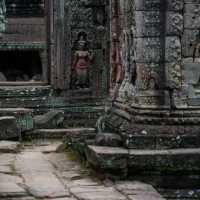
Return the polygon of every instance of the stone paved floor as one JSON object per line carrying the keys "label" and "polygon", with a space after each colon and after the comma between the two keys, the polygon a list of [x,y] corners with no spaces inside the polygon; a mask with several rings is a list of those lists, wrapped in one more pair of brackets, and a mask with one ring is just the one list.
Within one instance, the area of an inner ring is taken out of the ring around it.
{"label": "stone paved floor", "polygon": [[101,181],[93,176],[91,176],[88,170],[82,167],[78,161],[74,159],[72,155],[68,152],[59,152],[56,150],[60,149],[60,143],[58,142],[45,141],[34,144],[25,144],[18,153],[17,149],[19,144],[14,145],[7,143],[3,143],[2,152],[0,146],[0,199],[3,200],[79,200],[161,200],[163,199],[152,186],[143,183],[123,181],[114,183],[110,181]]}

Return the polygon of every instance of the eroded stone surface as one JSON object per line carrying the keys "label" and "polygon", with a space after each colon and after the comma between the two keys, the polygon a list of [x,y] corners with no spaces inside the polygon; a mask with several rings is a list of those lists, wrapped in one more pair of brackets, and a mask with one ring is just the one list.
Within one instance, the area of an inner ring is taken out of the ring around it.
{"label": "eroded stone surface", "polygon": [[0,117],[0,139],[3,140],[16,138],[20,138],[21,132],[19,127],[18,127],[16,118],[13,116],[3,116],[5,117]]}
{"label": "eroded stone surface", "polygon": [[13,169],[12,171],[11,166],[6,165],[2,166],[0,164],[0,173],[9,173],[9,174],[13,172]]}
{"label": "eroded stone surface", "polygon": [[124,181],[120,182],[117,182],[115,186],[117,189],[127,196],[132,200],[164,200],[161,196],[151,185],[135,181]]}
{"label": "eroded stone surface", "polygon": [[20,177],[12,175],[5,174],[1,174],[0,172],[0,198],[3,197],[13,197],[22,196],[26,196],[26,191],[21,186],[23,182],[23,181]]}
{"label": "eroded stone surface", "polygon": [[37,116],[34,117],[34,124],[35,128],[42,129],[47,129],[45,128],[50,129],[57,128],[62,124],[64,120],[64,112],[59,110],[53,110],[43,115]]}
{"label": "eroded stone surface", "polygon": [[51,198],[56,197],[65,197],[70,195],[63,185],[54,174],[50,173],[46,172],[48,173],[30,174],[23,174],[23,176],[25,180],[25,184],[26,184],[29,191],[33,196],[41,198],[47,197]]}
{"label": "eroded stone surface", "polygon": [[19,151],[20,144],[19,142],[5,141],[0,141],[0,153],[15,153]]}
{"label": "eroded stone surface", "polygon": [[69,196],[68,192],[60,181],[54,174],[55,169],[54,168],[45,158],[45,154],[44,156],[41,152],[25,152],[23,153],[18,155],[17,159],[16,160],[16,169],[19,174],[21,174],[29,191],[33,196],[42,198],[47,197],[62,197]]}
{"label": "eroded stone surface", "polygon": [[22,196],[26,196],[26,191],[21,187],[16,184],[17,183],[11,182],[0,182],[0,197],[13,197]]}
{"label": "eroded stone surface", "polygon": [[[34,200],[38,199],[47,200],[118,200],[128,200],[132,199],[137,200],[141,197],[146,200],[148,196],[150,200],[163,200],[152,186],[137,182],[119,182],[115,183],[111,182],[108,185],[106,181],[102,182],[98,178],[91,176],[88,170],[80,166],[79,162],[68,152],[57,153],[51,150],[47,155],[43,148],[53,144],[48,142],[42,143],[42,141],[40,146],[38,142],[37,145],[28,144],[24,145],[24,148],[21,153],[15,154],[0,154],[0,171],[2,169],[3,173],[0,173],[0,199],[5,200]],[[7,167],[11,167],[13,175],[5,174]],[[104,151],[105,155],[111,152]],[[57,144],[56,142],[53,146]]]}

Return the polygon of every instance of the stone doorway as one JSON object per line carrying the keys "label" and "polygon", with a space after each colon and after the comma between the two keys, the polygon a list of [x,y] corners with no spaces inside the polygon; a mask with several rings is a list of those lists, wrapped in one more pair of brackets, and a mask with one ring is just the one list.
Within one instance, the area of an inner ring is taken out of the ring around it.
{"label": "stone doorway", "polygon": [[39,52],[35,50],[24,51],[22,50],[16,50],[14,51],[0,51],[0,58],[1,62],[0,73],[0,82],[44,82],[43,75],[42,63],[41,58]]}

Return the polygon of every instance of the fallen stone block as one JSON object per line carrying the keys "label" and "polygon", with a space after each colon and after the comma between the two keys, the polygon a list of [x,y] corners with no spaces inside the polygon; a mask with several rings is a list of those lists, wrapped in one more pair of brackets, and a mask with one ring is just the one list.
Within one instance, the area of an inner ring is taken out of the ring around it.
{"label": "fallen stone block", "polygon": [[63,123],[64,119],[64,112],[59,110],[53,110],[43,115],[39,115],[34,117],[34,127],[37,129],[51,129],[60,127]]}
{"label": "fallen stone block", "polygon": [[21,131],[17,124],[17,121],[15,117],[13,116],[7,116],[3,117],[0,117],[0,140],[14,139],[18,138],[19,139],[21,135]]}

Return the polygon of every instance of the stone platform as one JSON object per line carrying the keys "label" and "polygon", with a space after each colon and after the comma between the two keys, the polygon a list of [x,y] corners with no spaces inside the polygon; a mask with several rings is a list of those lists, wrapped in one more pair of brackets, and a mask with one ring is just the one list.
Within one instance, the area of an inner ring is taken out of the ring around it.
{"label": "stone platform", "polygon": [[[0,200],[34,200],[38,199],[43,200],[115,200],[165,200],[156,190],[153,186],[139,181],[113,181],[106,179],[98,178],[99,175],[93,175],[89,169],[85,168],[72,156],[70,152],[57,152],[56,149],[62,143],[54,141],[54,142],[46,140],[44,141],[39,140],[35,143],[25,143],[21,146],[25,147],[18,153],[14,152],[4,153],[0,152]],[[0,147],[1,149],[1,142]]]}
{"label": "stone platform", "polygon": [[[87,96],[83,96],[83,94],[79,96],[71,94],[69,97],[65,95],[58,93],[60,92],[55,90],[49,85],[31,85],[21,86],[17,85],[13,86],[12,85],[4,86],[0,86],[0,107],[2,110],[3,117],[6,113],[7,109],[10,117],[10,113],[15,113],[23,110],[30,109],[34,115],[38,115],[46,113],[52,109],[61,110],[65,113],[65,119],[64,128],[75,127],[90,127],[95,125],[96,121],[99,117],[104,111],[104,104],[102,98],[96,98]],[[1,117],[1,110],[0,115]]]}

